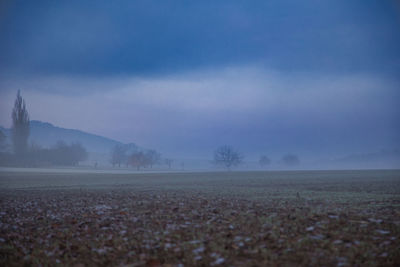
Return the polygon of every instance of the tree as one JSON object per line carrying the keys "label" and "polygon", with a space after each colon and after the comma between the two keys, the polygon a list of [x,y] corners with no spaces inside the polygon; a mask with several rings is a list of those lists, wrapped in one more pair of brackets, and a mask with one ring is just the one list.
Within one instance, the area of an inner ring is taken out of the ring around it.
{"label": "tree", "polygon": [[70,146],[70,150],[72,165],[78,165],[78,163],[87,159],[88,157],[88,153],[84,147],[79,143],[72,143]]}
{"label": "tree", "polygon": [[56,145],[52,148],[47,151],[48,160],[53,164],[57,165],[70,166],[76,166],[79,162],[87,159],[88,154],[85,148],[79,143],[73,143],[69,145],[62,141],[58,141]]}
{"label": "tree", "polygon": [[140,167],[142,167],[146,165],[146,158],[143,152],[140,151],[140,152],[133,153],[129,158],[129,161],[132,166],[137,168],[137,170],[140,170]]}
{"label": "tree", "polygon": [[214,153],[214,163],[217,165],[222,165],[229,169],[233,166],[236,166],[242,163],[244,157],[237,151],[230,146],[225,145],[218,148]]}
{"label": "tree", "polygon": [[264,167],[270,164],[271,162],[271,161],[267,156],[263,155],[262,155],[259,160],[259,164],[263,167]]}
{"label": "tree", "polygon": [[294,166],[299,164],[300,162],[300,161],[297,155],[291,154],[287,154],[283,156],[281,162],[286,165],[289,166]]}
{"label": "tree", "polygon": [[0,152],[4,151],[4,149],[5,151],[7,147],[6,140],[7,138],[5,134],[1,131],[0,132]]}
{"label": "tree", "polygon": [[115,145],[111,153],[111,157],[110,161],[113,166],[113,167],[118,164],[118,167],[125,161],[127,157],[126,152],[127,150],[125,146],[121,145]]}
{"label": "tree", "polygon": [[154,150],[148,150],[145,154],[145,156],[147,160],[148,166],[149,164],[151,169],[153,166],[154,165],[160,163],[161,159],[161,154]]}
{"label": "tree", "polygon": [[170,170],[173,162],[173,159],[167,158],[165,158],[164,161],[165,164],[169,166],[168,167]]}
{"label": "tree", "polygon": [[12,141],[14,152],[17,156],[22,156],[26,154],[28,147],[28,139],[30,130],[29,121],[29,115],[24,101],[20,94],[20,91],[18,91],[17,95],[12,112]]}

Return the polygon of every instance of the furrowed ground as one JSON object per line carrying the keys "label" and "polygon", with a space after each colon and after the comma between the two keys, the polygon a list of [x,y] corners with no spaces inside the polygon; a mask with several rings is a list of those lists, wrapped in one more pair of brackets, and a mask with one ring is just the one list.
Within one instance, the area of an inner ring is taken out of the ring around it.
{"label": "furrowed ground", "polygon": [[316,266],[400,266],[400,171],[304,171],[300,172],[242,172],[115,174],[105,173],[0,172],[0,266],[45,265],[92,266],[96,265],[129,266],[291,266],[295,265]]}

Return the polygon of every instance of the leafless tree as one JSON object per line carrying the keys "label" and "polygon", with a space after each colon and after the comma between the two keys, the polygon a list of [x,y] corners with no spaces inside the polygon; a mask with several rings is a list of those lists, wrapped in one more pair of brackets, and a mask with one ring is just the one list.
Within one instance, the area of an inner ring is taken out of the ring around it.
{"label": "leafless tree", "polygon": [[262,155],[259,160],[259,164],[263,167],[264,167],[270,164],[271,162],[271,161],[267,156],[263,155]]}
{"label": "leafless tree", "polygon": [[283,156],[281,160],[282,163],[288,166],[294,166],[299,164],[300,162],[300,161],[297,155],[291,154],[287,154]]}
{"label": "leafless tree", "polygon": [[161,160],[161,154],[154,150],[148,150],[147,152],[146,150],[145,156],[149,165],[151,169],[155,164],[159,164]]}
{"label": "leafless tree", "polygon": [[140,170],[140,167],[144,167],[146,164],[146,158],[144,153],[140,151],[141,152],[137,152],[130,155],[129,160],[129,161],[132,166],[137,168],[137,170]]}
{"label": "leafless tree", "polygon": [[21,96],[20,91],[18,91],[17,95],[12,112],[12,141],[14,152],[17,156],[22,156],[26,154],[28,149],[28,139],[30,131],[29,115],[26,107],[25,102]]}
{"label": "leafless tree", "polygon": [[230,146],[225,145],[218,148],[214,153],[214,163],[217,165],[222,165],[229,169],[234,166],[236,166],[242,163],[244,158],[243,155]]}
{"label": "leafless tree", "polygon": [[173,159],[167,158],[165,158],[164,161],[167,166],[168,164],[168,166],[170,170],[173,162]]}
{"label": "leafless tree", "polygon": [[126,161],[127,156],[126,154],[127,148],[122,145],[115,145],[112,151],[111,152],[111,157],[110,161],[113,166],[118,165],[119,168],[123,162]]}

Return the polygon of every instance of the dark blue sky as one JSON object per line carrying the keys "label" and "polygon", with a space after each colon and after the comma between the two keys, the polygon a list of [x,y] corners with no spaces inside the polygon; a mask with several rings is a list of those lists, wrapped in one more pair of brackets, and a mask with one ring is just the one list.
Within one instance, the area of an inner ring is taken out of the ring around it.
{"label": "dark blue sky", "polygon": [[400,141],[399,89],[400,55],[400,7],[397,1],[340,0],[330,1],[273,1],[1,1],[0,9],[0,124],[10,126],[9,112],[17,89],[21,89],[33,119],[48,121],[60,126],[77,128],[128,142],[132,141],[150,147],[158,148],[168,154],[206,157],[218,144],[230,143],[255,156],[261,153],[279,154],[292,151],[310,157],[372,151],[382,148],[398,148]]}
{"label": "dark blue sky", "polygon": [[305,71],[350,72],[370,71],[394,74],[400,70],[400,59],[399,9],[395,1],[339,1],[275,1],[3,1],[0,25],[1,40],[0,49],[1,72],[25,72],[39,74],[116,75],[151,75],[211,67],[253,63],[285,71]]}

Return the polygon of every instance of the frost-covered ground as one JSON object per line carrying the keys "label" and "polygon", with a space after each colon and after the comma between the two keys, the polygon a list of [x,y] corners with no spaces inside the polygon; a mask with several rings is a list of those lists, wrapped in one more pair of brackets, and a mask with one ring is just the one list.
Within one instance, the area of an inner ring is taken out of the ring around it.
{"label": "frost-covered ground", "polygon": [[400,171],[324,171],[302,172],[235,172],[203,173],[149,173],[143,174],[58,172],[60,171],[30,172],[2,171],[0,175],[0,266],[41,265],[84,265],[177,266],[263,266],[267,265],[360,266],[399,266],[400,260]]}

